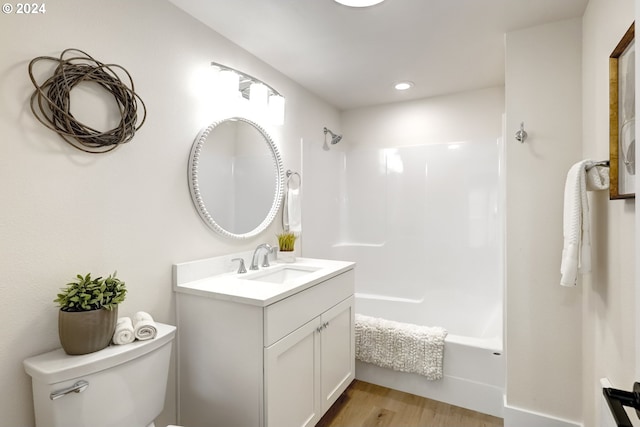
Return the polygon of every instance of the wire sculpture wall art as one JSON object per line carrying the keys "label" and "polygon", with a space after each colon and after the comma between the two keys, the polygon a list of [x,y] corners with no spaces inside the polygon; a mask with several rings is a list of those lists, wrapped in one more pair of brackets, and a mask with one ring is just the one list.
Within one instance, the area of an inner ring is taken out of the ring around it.
{"label": "wire sculpture wall art", "polygon": [[[146,107],[139,95],[135,92],[132,78],[128,71],[120,65],[102,63],[79,49],[70,48],[63,51],[59,58],[44,56],[37,57],[30,61],[28,70],[31,81],[36,88],[30,99],[31,110],[38,121],[48,128],[56,132],[68,143],[76,149],[89,153],[103,153],[111,151],[131,140],[144,123],[146,116]],[[79,84],[88,82],[95,83],[112,95],[115,100],[120,116],[117,126],[112,129],[103,131],[95,129],[77,120],[71,112],[70,92]],[[41,61],[52,61],[58,64],[51,76],[41,84],[37,82],[33,71],[35,64]],[[122,81],[115,70],[121,70],[128,78],[128,84]],[[139,105],[143,111],[139,116]]]}

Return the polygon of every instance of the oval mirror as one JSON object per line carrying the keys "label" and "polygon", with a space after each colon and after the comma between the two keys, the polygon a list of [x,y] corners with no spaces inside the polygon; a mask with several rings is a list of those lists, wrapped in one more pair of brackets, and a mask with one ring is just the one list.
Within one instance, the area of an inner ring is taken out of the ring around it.
{"label": "oval mirror", "polygon": [[257,235],[266,229],[276,217],[282,201],[284,180],[283,164],[275,143],[264,129],[250,120],[240,117],[233,117],[216,122],[203,129],[198,135],[193,144],[189,160],[189,183],[192,199],[200,216],[211,229],[225,236],[237,239],[246,239]]}

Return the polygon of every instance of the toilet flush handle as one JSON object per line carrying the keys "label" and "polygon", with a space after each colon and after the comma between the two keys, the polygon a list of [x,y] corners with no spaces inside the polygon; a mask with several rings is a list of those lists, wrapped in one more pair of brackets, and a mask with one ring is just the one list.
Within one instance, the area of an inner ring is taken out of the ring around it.
{"label": "toilet flush handle", "polygon": [[88,388],[89,384],[87,381],[81,380],[73,385],[67,388],[54,392],[50,393],[50,399],[55,400],[64,396],[72,392],[78,393],[82,392]]}

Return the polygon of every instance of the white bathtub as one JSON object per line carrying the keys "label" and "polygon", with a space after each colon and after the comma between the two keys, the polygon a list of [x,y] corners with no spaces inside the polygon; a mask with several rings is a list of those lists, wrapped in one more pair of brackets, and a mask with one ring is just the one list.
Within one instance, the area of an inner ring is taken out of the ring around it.
{"label": "white bathtub", "polygon": [[356,378],[365,381],[496,416],[501,417],[503,412],[504,372],[502,321],[503,313],[501,304],[495,302],[495,298],[486,298],[447,290],[431,291],[419,299],[408,299],[370,294],[356,294],[356,312],[364,315],[427,326],[442,326],[449,332],[445,342],[444,365],[444,379],[431,381],[419,375],[399,372],[358,361],[356,365]]}

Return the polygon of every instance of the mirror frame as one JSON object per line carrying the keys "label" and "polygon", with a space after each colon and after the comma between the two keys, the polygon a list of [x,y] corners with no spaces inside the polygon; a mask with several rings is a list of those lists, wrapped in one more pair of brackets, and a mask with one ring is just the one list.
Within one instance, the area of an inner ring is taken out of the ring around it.
{"label": "mirror frame", "polygon": [[[216,121],[200,131],[194,142],[190,153],[188,167],[188,180],[192,200],[198,213],[208,227],[223,236],[239,240],[252,238],[263,232],[275,219],[282,203],[284,192],[284,168],[281,156],[275,143],[266,130],[256,123],[243,117],[235,116]],[[225,122],[234,120],[246,123],[254,127],[263,137],[265,142],[271,153],[276,170],[274,197],[270,211],[261,223],[255,228],[245,233],[234,233],[225,229],[218,224],[209,212],[203,199],[198,181],[200,159],[203,147],[212,131],[219,125]]]}

